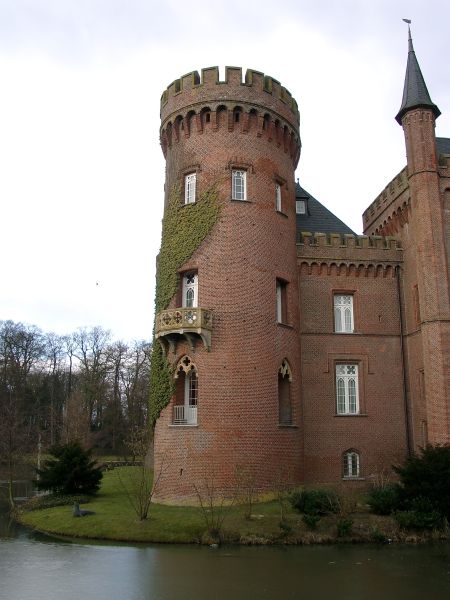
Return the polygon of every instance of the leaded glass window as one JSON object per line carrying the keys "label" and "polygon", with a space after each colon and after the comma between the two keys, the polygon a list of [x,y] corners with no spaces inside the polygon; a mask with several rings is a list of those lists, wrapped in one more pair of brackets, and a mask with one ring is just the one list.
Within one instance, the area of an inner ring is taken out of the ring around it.
{"label": "leaded glass window", "polygon": [[343,454],[343,474],[344,478],[356,478],[360,476],[360,458],[359,453],[353,450],[349,450]]}
{"label": "leaded glass window", "polygon": [[232,199],[237,200],[246,200],[246,170],[232,170]]}
{"label": "leaded glass window", "polygon": [[334,308],[335,328],[335,332],[342,333],[352,333],[354,330],[353,301],[353,296],[349,294],[345,295],[341,294],[336,294],[334,297]]}
{"label": "leaded glass window", "polygon": [[359,414],[358,382],[358,365],[354,364],[336,364],[336,406],[337,414]]}

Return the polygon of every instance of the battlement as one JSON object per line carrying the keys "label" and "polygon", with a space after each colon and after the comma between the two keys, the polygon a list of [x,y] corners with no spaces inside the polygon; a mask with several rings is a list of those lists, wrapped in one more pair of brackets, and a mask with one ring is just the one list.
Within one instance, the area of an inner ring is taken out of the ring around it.
{"label": "battlement", "polygon": [[366,232],[376,221],[380,220],[381,215],[386,211],[390,214],[389,208],[408,188],[408,178],[407,167],[406,167],[397,174],[363,213],[363,227]]}
{"label": "battlement", "polygon": [[211,102],[218,101],[235,100],[249,103],[259,107],[266,106],[287,120],[297,129],[299,124],[299,114],[297,102],[286,88],[282,86],[278,80],[261,72],[251,69],[247,69],[244,80],[242,76],[242,67],[225,66],[225,81],[220,81],[218,66],[201,69],[201,75],[196,71],[192,71],[173,81],[161,95],[161,117],[163,121],[171,114],[189,105],[207,101]]}
{"label": "battlement", "polygon": [[386,277],[394,277],[397,267],[401,266],[403,259],[402,250],[397,240],[391,237],[371,236],[358,236],[350,234],[326,234],[303,232],[299,235],[297,246],[297,259],[301,274],[318,275],[334,275]]}
{"label": "battlement", "polygon": [[346,234],[332,234],[303,232],[299,232],[298,237],[297,244],[315,247],[345,248],[371,250],[402,250],[399,241],[393,237],[373,236]]}

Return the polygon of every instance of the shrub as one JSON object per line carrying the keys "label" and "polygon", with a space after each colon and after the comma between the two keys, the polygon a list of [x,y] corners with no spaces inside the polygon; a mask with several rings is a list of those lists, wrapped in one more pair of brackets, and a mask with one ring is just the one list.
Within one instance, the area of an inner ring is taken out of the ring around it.
{"label": "shrub", "polygon": [[319,490],[295,490],[290,497],[290,502],[294,509],[305,514],[314,515],[324,515],[338,512],[339,508],[339,503],[337,495],[333,491]]}
{"label": "shrub", "polygon": [[317,529],[318,522],[320,521],[320,516],[316,515],[307,514],[303,514],[302,520],[305,524],[310,530],[314,530]]}
{"label": "shrub", "polygon": [[52,508],[58,506],[71,505],[75,502],[79,504],[84,504],[90,502],[91,498],[89,496],[79,495],[56,495],[50,494],[43,496],[36,496],[25,502],[22,506],[23,509],[29,511],[37,510],[47,508]]}
{"label": "shrub", "polygon": [[436,446],[428,445],[420,450],[420,454],[409,457],[401,467],[393,467],[400,477],[401,487],[401,496],[406,505],[419,498],[427,499],[435,512],[436,511],[450,520],[450,445]]}
{"label": "shrub", "polygon": [[280,520],[279,523],[279,527],[282,532],[283,535],[287,535],[291,533],[292,531],[292,526],[285,520]]}
{"label": "shrub", "polygon": [[389,541],[386,535],[377,528],[375,527],[371,532],[371,538],[374,543],[383,544],[388,542]]}
{"label": "shrub", "polygon": [[40,490],[48,490],[57,495],[62,495],[85,494],[91,495],[97,493],[102,475],[101,470],[95,466],[95,461],[91,459],[91,450],[84,450],[78,442],[71,442],[64,445],[57,445],[50,448],[49,452],[52,458],[47,459],[41,469],[36,469],[39,478],[36,482],[36,487]]}
{"label": "shrub", "polygon": [[353,520],[352,520],[348,518],[344,518],[339,520],[336,525],[337,525],[337,536],[340,537],[344,537],[350,535],[353,525]]}
{"label": "shrub", "polygon": [[394,513],[394,517],[401,528],[409,530],[410,529],[425,530],[423,529],[431,530],[443,528],[444,520],[441,514],[436,510],[429,512],[422,512],[415,510],[407,510],[405,511],[398,511]]}
{"label": "shrub", "polygon": [[399,484],[389,484],[387,485],[374,487],[370,492],[367,501],[373,513],[380,515],[388,515],[401,508],[401,498]]}

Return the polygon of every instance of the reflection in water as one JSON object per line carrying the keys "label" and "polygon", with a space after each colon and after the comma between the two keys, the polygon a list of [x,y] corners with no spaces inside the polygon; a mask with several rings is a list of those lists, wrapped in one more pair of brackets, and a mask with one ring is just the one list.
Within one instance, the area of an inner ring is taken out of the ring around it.
{"label": "reflection in water", "polygon": [[239,547],[214,549],[188,546],[141,546],[88,545],[61,542],[46,538],[33,539],[23,532],[15,540],[0,540],[0,599],[11,600],[116,600],[173,600],[194,598],[198,600],[305,598],[355,600],[424,600],[447,600],[450,596],[450,545],[419,547],[327,546],[320,547],[258,548]]}
{"label": "reflection in water", "polygon": [[133,546],[113,544],[84,544],[59,540],[29,531],[11,522],[0,508],[0,600],[254,600],[302,599],[329,600],[448,600],[450,596],[450,544],[430,546],[382,546],[356,545],[293,547],[232,547],[216,549],[193,546]]}

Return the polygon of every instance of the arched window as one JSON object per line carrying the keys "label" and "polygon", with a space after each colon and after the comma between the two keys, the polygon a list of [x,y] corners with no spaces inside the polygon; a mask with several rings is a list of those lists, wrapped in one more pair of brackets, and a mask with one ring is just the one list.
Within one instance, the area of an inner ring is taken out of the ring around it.
{"label": "arched window", "polygon": [[336,412],[340,415],[345,415],[358,414],[359,412],[358,374],[358,364],[336,364]]}
{"label": "arched window", "polygon": [[343,452],[343,478],[356,478],[360,477],[360,455],[357,450],[351,449]]}
{"label": "arched window", "polygon": [[183,275],[183,291],[182,306],[186,308],[194,308],[198,306],[198,274],[195,272],[188,272]]}
{"label": "arched window", "polygon": [[198,385],[198,379],[196,367],[189,356],[183,356],[178,363],[175,372],[176,386],[175,401],[173,415],[173,424],[178,425],[197,425]]}
{"label": "arched window", "polygon": [[281,364],[280,368],[278,370],[278,396],[279,418],[279,425],[292,425],[292,419],[291,387],[292,375],[288,361],[284,359]]}

